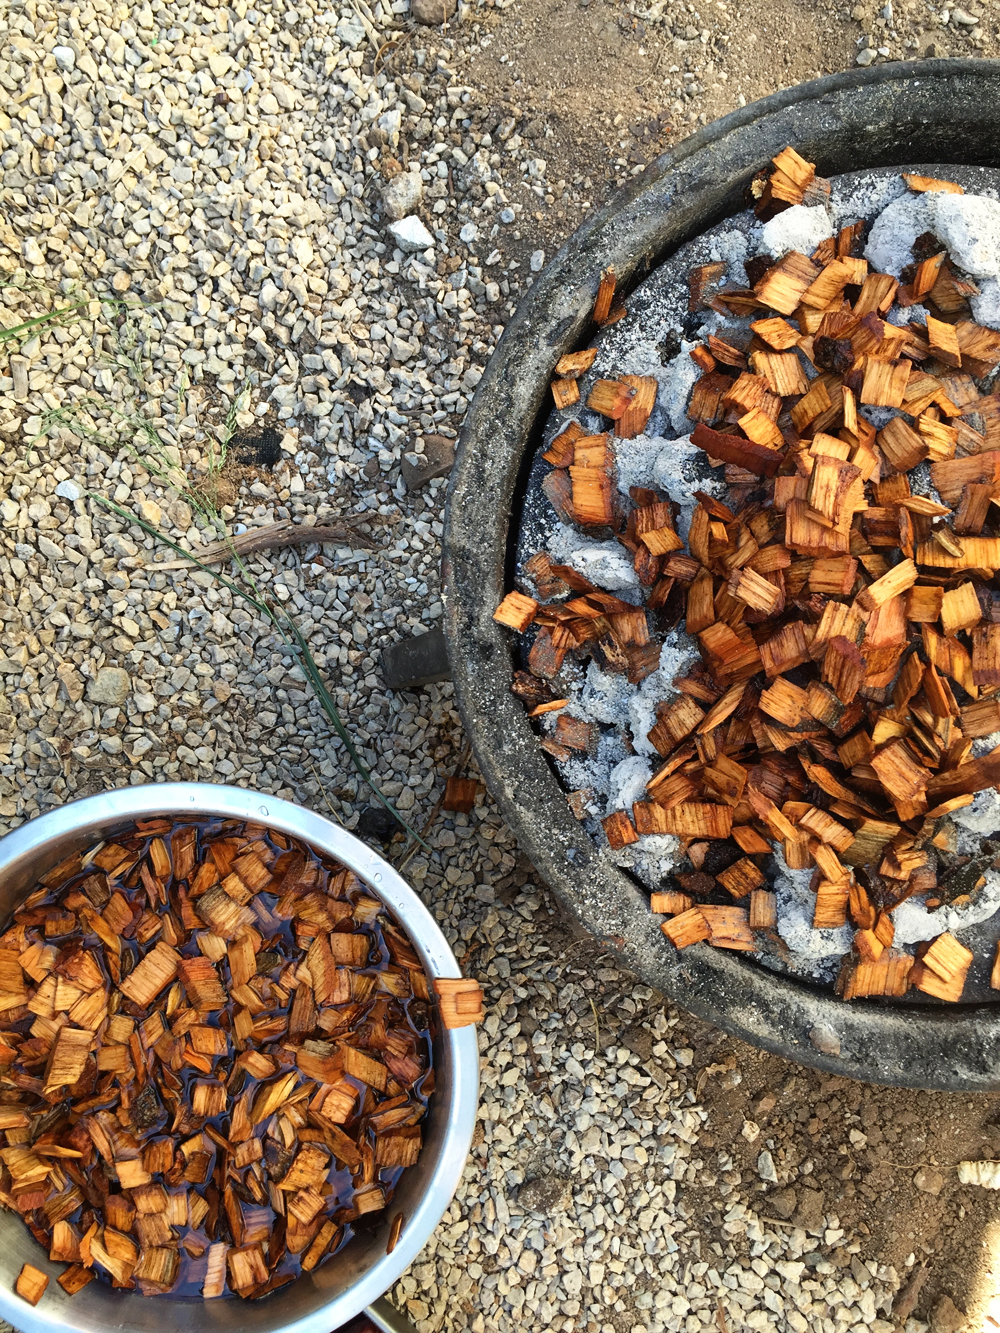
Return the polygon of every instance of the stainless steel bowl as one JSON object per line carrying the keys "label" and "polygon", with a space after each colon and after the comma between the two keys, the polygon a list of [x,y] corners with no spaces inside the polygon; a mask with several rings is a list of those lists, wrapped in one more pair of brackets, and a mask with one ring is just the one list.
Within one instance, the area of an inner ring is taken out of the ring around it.
{"label": "stainless steel bowl", "polygon": [[[328,1333],[356,1315],[390,1287],[420,1252],[447,1208],[460,1179],[470,1149],[478,1098],[478,1044],[475,1027],[435,1031],[433,1047],[437,1081],[425,1126],[424,1146],[417,1164],[404,1174],[391,1206],[370,1231],[355,1237],[339,1255],[258,1303],[229,1297],[206,1301],[148,1298],[93,1282],[71,1298],[55,1282],[65,1265],[51,1263],[16,1215],[0,1210],[0,1316],[25,1333],[191,1333],[192,1329],[240,1333]],[[429,977],[460,977],[459,967],[437,924],[409,886],[382,857],[326,818],[288,802],[233,787],[193,782],[130,787],[74,802],[27,823],[0,840],[0,921],[6,918],[42,874],[71,853],[105,837],[135,819],[153,816],[215,816],[256,821],[303,840],[347,865],[381,898],[410,936]],[[25,1261],[50,1274],[50,1283],[37,1308],[15,1295],[15,1280]],[[399,1210],[406,1218],[396,1249],[386,1255],[389,1218]]]}

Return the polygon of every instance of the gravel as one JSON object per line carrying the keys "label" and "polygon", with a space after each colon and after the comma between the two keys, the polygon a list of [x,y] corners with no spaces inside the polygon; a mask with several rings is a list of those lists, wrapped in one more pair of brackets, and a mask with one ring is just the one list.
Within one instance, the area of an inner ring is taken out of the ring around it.
{"label": "gravel", "polygon": [[[295,615],[382,790],[420,824],[431,811],[464,743],[449,684],[392,695],[377,675],[380,648],[440,620],[439,543],[449,450],[496,337],[547,250],[520,241],[528,210],[562,197],[567,184],[481,92],[456,76],[456,39],[410,24],[407,1],[233,5],[146,0],[132,8],[27,0],[0,8],[0,164],[7,207],[0,228],[4,325],[83,301],[60,325],[41,326],[0,368],[0,831],[71,799],[126,785],[177,779],[231,782],[326,810],[353,829],[370,800],[271,626],[201,571],[157,572],[154,540],[90,498],[100,493],[192,549],[212,538],[185,488],[203,479],[227,415],[247,434],[270,424],[281,438],[275,467],[228,471],[218,489],[221,519],[235,532],[290,518],[310,526],[349,512],[368,515],[377,550],[317,546],[251,557],[251,574]],[[706,1116],[692,1048],[678,1041],[679,1013],[583,945],[571,945],[493,806],[482,797],[472,814],[440,818],[408,871],[469,971],[484,982],[483,1100],[475,1147],[459,1193],[424,1253],[390,1295],[423,1333],[494,1333],[522,1326],[589,1333],[656,1333],[729,1327],[886,1333],[897,1272],[868,1259],[817,1190],[797,1189],[771,1157],[789,1208],[759,1198],[757,1173],[737,1170],[724,1146],[701,1146]],[[123,419],[138,396],[168,447],[165,465]],[[446,0],[412,0],[419,23],[469,22],[469,7]],[[384,44],[404,32],[412,72],[395,75]],[[123,324],[108,300],[124,296],[148,308]]]}

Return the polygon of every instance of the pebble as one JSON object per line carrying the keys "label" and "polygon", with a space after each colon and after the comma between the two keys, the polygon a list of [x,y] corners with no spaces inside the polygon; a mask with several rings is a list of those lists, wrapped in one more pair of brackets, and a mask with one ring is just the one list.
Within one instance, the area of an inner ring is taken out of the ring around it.
{"label": "pebble", "polygon": [[919,1189],[934,1196],[938,1195],[944,1186],[945,1180],[943,1174],[934,1168],[926,1167],[921,1167],[915,1174],[913,1178],[914,1185]]}
{"label": "pebble", "polygon": [[878,55],[878,51],[874,48],[870,47],[866,47],[859,52],[856,58],[856,64],[863,67],[867,67],[874,63]]}
{"label": "pebble", "polygon": [[424,25],[433,26],[440,25],[453,18],[457,10],[457,0],[410,0],[410,14],[414,20]]}
{"label": "pebble", "polygon": [[809,1031],[809,1039],[812,1046],[823,1054],[834,1055],[839,1055],[841,1048],[840,1038],[836,1031],[828,1024],[818,1024]]}
{"label": "pebble", "polygon": [[83,489],[75,482],[69,479],[58,482],[54,489],[54,494],[59,497],[65,499],[70,502],[74,502],[80,499],[83,494]]}
{"label": "pebble", "polygon": [[72,71],[76,63],[76,52],[69,46],[56,44],[52,48],[51,53],[55,60],[58,68],[65,71]]}
{"label": "pebble", "polygon": [[382,196],[386,211],[389,217],[395,221],[401,221],[418,208],[423,198],[423,183],[418,172],[406,171],[394,175],[383,189]]}
{"label": "pebble", "polygon": [[131,687],[130,677],[124,669],[113,667],[102,667],[87,688],[87,696],[91,701],[105,705],[120,706],[125,702]]}
{"label": "pebble", "polygon": [[389,230],[399,247],[406,252],[413,252],[426,250],[434,244],[434,239],[420,219],[415,216],[411,216],[391,224]]}
{"label": "pebble", "polygon": [[757,1161],[757,1169],[759,1177],[766,1182],[773,1183],[778,1183],[778,1178],[773,1159],[771,1153],[767,1150],[763,1150],[759,1155]]}
{"label": "pebble", "polygon": [[545,255],[544,251],[539,249],[533,252],[530,257],[530,267],[531,271],[536,273],[541,271],[544,266],[545,260]]}

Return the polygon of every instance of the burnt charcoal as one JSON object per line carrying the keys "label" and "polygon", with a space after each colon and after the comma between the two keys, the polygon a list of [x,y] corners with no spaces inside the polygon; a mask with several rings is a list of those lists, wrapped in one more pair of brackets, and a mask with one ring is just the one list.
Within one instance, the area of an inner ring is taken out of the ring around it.
{"label": "burnt charcoal", "polygon": [[530,710],[542,703],[550,702],[557,697],[550,686],[544,679],[526,671],[519,670],[514,673],[511,690]]}
{"label": "burnt charcoal", "polygon": [[838,375],[845,375],[854,367],[855,357],[850,342],[845,339],[833,339],[826,336],[817,337],[814,343],[814,359],[817,366]]}
{"label": "burnt charcoal", "polygon": [[743,266],[747,276],[748,286],[755,287],[765,274],[775,263],[774,257],[764,254],[753,257],[745,261]]}
{"label": "burnt charcoal", "polygon": [[701,869],[706,875],[714,876],[726,869],[742,858],[746,854],[734,842],[716,839],[709,842]]}
{"label": "burnt charcoal", "polygon": [[141,1130],[147,1130],[156,1124],[166,1114],[160,1101],[155,1087],[152,1082],[147,1082],[133,1100],[130,1109],[131,1118],[134,1126]]}
{"label": "burnt charcoal", "polygon": [[229,443],[229,450],[239,463],[272,469],[281,461],[281,446],[282,434],[272,426],[266,426],[258,432],[238,432]]}
{"label": "burnt charcoal", "polygon": [[257,975],[265,975],[271,972],[281,965],[283,961],[282,956],[275,950],[262,950],[256,957],[256,966]]}
{"label": "burnt charcoal", "polygon": [[979,882],[992,867],[995,859],[993,852],[971,858],[966,864],[956,869],[942,881],[938,885],[934,895],[944,905],[954,902],[958,898],[972,896],[978,891]]}
{"label": "burnt charcoal", "polygon": [[662,341],[658,344],[657,350],[660,356],[661,363],[665,365],[679,354],[681,350],[680,340],[674,332],[669,331]]}
{"label": "burnt charcoal", "polygon": [[398,830],[398,826],[395,817],[382,805],[370,805],[361,812],[356,829],[360,835],[384,843],[390,841]]}
{"label": "burnt charcoal", "polygon": [[269,1137],[265,1142],[264,1152],[265,1168],[270,1179],[279,1180],[285,1175],[295,1154],[294,1149],[289,1149],[279,1145]]}
{"label": "burnt charcoal", "polygon": [[916,238],[911,248],[914,259],[918,264],[939,254],[947,248],[932,232],[927,231]]}

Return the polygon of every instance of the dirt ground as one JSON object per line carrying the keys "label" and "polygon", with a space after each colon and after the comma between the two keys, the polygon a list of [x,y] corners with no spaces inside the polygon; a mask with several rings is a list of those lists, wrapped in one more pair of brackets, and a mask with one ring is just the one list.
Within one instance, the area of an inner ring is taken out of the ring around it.
{"label": "dirt ground", "polygon": [[[998,0],[948,12],[916,0],[840,7],[803,0],[698,0],[698,4],[627,4],[606,0],[524,0],[502,7],[479,9],[418,37],[431,50],[436,42],[461,80],[485,93],[497,122],[512,117],[518,134],[547,160],[550,189],[544,204],[526,193],[517,229],[506,235],[506,255],[520,261],[541,247],[550,256],[581,221],[626,179],[703,124],[772,91],[854,65],[865,46],[882,47],[878,59],[998,55]],[[894,1319],[911,1311],[936,1333],[1000,1329],[1000,1251],[1000,1212],[996,1193],[959,1186],[954,1168],[961,1159],[1000,1157],[1000,1096],[915,1092],[868,1086],[814,1071],[754,1049],[689,1016],[686,1036],[695,1053],[699,1092],[710,1115],[704,1146],[728,1146],[736,1169],[760,1191],[760,1213],[788,1225],[834,1211],[846,1240],[867,1236],[864,1253],[911,1277],[896,1303]],[[613,1012],[600,1013],[600,1037],[648,1055],[649,1033],[639,1025],[624,1030]],[[706,1245],[712,1240],[711,1219],[728,1205],[706,1188],[690,1200],[692,1217],[704,1220]],[[765,1185],[757,1176],[757,1157],[768,1146],[780,1175],[791,1172],[792,1186]],[[834,1257],[848,1267],[851,1256],[835,1249]],[[405,73],[408,58],[403,52],[396,67]]]}

